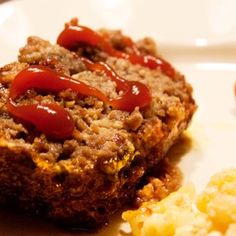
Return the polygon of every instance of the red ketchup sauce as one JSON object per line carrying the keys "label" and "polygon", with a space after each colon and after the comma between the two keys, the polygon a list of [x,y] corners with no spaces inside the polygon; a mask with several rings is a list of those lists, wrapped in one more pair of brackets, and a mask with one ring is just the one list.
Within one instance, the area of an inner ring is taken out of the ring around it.
{"label": "red ketchup sauce", "polygon": [[15,78],[11,86],[7,106],[9,112],[14,116],[22,120],[30,123],[36,126],[38,130],[53,138],[64,139],[71,137],[74,129],[74,124],[73,120],[67,111],[55,103],[49,104],[35,104],[19,106],[13,101],[28,90],[31,89],[41,90],[55,92],[59,92],[66,89],[70,89],[82,96],[93,96],[112,106],[114,108],[127,111],[132,111],[137,105],[141,108],[147,107],[151,101],[151,96],[147,87],[142,83],[134,81],[127,81],[119,76],[106,64],[102,62],[95,63],[88,60],[89,59],[81,58],[88,69],[88,70],[102,72],[106,74],[111,79],[116,83],[118,91],[123,91],[122,95],[115,99],[110,99],[99,90],[84,83],[66,76],[59,75],[49,68],[42,66],[30,66],[19,73]]}
{"label": "red ketchup sauce", "polygon": [[110,99],[106,98],[106,100],[100,99],[103,101],[107,103],[113,107],[114,108],[127,111],[133,111],[136,106],[139,106],[141,109],[150,105],[151,101],[151,96],[149,90],[143,83],[136,81],[127,81],[116,74],[114,70],[109,66],[105,63],[101,62],[95,63],[85,58],[81,58],[84,63],[88,69],[88,70],[96,72],[101,72],[105,73],[108,77],[116,83],[117,89],[119,91],[123,91],[123,94],[119,97],[115,99]]}
{"label": "red ketchup sauce", "polygon": [[98,33],[89,28],[82,26],[78,26],[80,25],[75,26],[70,25],[63,30],[58,37],[57,42],[59,45],[64,47],[70,50],[73,50],[77,48],[79,44],[83,43],[89,45],[93,47],[97,47],[99,48],[108,54],[114,57],[123,58],[128,60],[134,64],[139,64],[143,66],[148,67],[152,69],[160,68],[162,72],[171,77],[174,77],[175,71],[171,64],[164,60],[158,57],[155,57],[151,55],[141,55],[141,54],[132,41],[129,37],[124,37],[126,45],[132,49],[130,53],[125,53],[115,49],[112,46],[105,38]]}
{"label": "red ketchup sauce", "polygon": [[74,123],[68,112],[64,109],[55,103],[49,104],[33,104],[27,105],[17,106],[12,99],[8,99],[7,106],[8,110],[13,116],[18,118],[23,121],[30,123],[36,126],[38,130],[46,134],[47,136],[58,139],[65,139],[71,137],[72,133],[74,129]]}

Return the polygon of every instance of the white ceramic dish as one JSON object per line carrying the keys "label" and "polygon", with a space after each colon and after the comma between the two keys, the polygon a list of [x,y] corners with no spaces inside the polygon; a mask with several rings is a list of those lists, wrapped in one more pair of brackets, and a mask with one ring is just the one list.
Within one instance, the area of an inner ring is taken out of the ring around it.
{"label": "white ceramic dish", "polygon": [[[53,0],[49,1],[45,0],[32,1],[28,0],[15,0],[0,5],[0,66],[16,59],[18,49],[25,44],[28,35],[37,35],[54,42],[64,23],[72,17],[78,17],[82,23],[94,28],[104,27],[122,29],[126,33],[137,39],[146,36],[150,36],[157,40],[161,53],[176,65],[175,66],[185,74],[188,81],[193,85],[195,98],[199,106],[198,110],[189,129],[192,139],[192,148],[182,156],[179,165],[184,174],[185,182],[194,182],[200,191],[212,174],[225,168],[236,167],[236,101],[233,88],[236,81],[236,0],[207,0],[191,1],[187,0],[171,1],[151,0],[147,1],[137,0],[90,0],[84,1],[80,0],[60,1]],[[49,223],[9,213],[3,212],[0,215],[0,234],[10,236],[22,235],[67,236],[72,234],[60,230]],[[107,228],[97,234],[101,236],[116,235],[122,235],[119,229],[127,227],[122,225],[118,215]]]}

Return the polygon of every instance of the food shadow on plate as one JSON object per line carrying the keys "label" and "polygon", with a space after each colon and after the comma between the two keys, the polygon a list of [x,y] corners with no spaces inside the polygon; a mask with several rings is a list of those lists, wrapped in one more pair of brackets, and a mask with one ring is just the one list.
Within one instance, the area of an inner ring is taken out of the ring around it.
{"label": "food shadow on plate", "polygon": [[193,141],[191,136],[189,132],[187,131],[186,131],[182,133],[175,143],[169,150],[166,155],[170,161],[174,164],[178,164],[185,155],[186,154],[191,150],[193,145]]}
{"label": "food shadow on plate", "polygon": [[0,218],[1,225],[0,226],[0,235],[3,236],[23,236],[21,235],[28,236],[42,236],[40,235],[49,236],[67,236],[71,235],[71,234],[63,232],[58,228],[52,224],[37,218],[23,215],[19,213],[13,213],[12,211],[4,210],[1,209]]}
{"label": "food shadow on plate", "polygon": [[[0,208],[0,235],[3,236],[33,236],[31,235],[38,236],[75,236],[77,235],[82,236],[86,236],[93,235],[100,236],[117,235],[118,232],[122,223],[121,212],[118,213],[111,219],[109,224],[99,231],[92,233],[84,233],[76,231],[70,231],[61,227],[58,227],[58,225],[54,224],[50,221],[44,220],[36,217],[32,217],[24,215],[20,213],[16,213],[11,210],[4,209]],[[123,233],[119,235],[123,235]],[[129,234],[125,234],[126,236]]]}

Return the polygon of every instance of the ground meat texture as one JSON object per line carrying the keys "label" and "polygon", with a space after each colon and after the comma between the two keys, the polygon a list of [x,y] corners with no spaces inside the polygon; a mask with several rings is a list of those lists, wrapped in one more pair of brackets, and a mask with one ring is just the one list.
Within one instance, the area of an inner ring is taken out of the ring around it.
{"label": "ground meat texture", "polygon": [[[116,110],[94,97],[79,98],[72,92],[68,90],[55,94],[42,94],[31,90],[27,92],[17,100],[17,104],[30,104],[40,100],[42,103],[55,102],[66,109],[70,114],[75,122],[75,130],[71,139],[60,141],[50,139],[32,127],[22,123],[8,114],[5,104],[8,98],[9,88],[16,74],[30,65],[45,65],[60,73],[82,81],[95,87],[111,98],[117,98],[116,84],[103,74],[88,71],[78,57],[84,51],[71,52],[57,45],[53,45],[48,42],[37,37],[29,37],[26,47],[21,48],[18,61],[0,68],[0,192],[1,198],[23,210],[35,214],[39,214],[73,227],[94,229],[106,223],[108,219],[112,215],[126,203],[134,199],[137,186],[141,178],[148,169],[159,162],[173,143],[187,126],[196,108],[192,95],[192,88],[185,80],[183,75],[177,72],[174,78],[167,77],[158,69],[153,70],[139,65],[133,65],[127,60],[111,57],[97,50],[91,51],[91,58],[99,58],[107,63],[121,76],[128,80],[140,81],[148,87],[152,95],[152,101],[150,107],[140,111],[138,107],[131,112]],[[118,31],[103,31],[117,48],[121,50],[128,50],[122,45],[118,45],[122,43],[122,34]],[[157,54],[153,40],[146,39],[138,42],[138,46],[143,53]]]}
{"label": "ground meat texture", "polygon": [[171,193],[178,190],[180,188],[182,180],[182,174],[178,167],[173,162],[172,164],[168,158],[169,157],[166,157],[160,161],[157,165],[155,165],[148,170],[146,174],[142,177],[142,181],[140,181],[142,188],[137,190],[136,193],[136,197],[134,202],[133,203],[135,207],[140,207],[144,202],[153,201],[159,201],[166,197]]}

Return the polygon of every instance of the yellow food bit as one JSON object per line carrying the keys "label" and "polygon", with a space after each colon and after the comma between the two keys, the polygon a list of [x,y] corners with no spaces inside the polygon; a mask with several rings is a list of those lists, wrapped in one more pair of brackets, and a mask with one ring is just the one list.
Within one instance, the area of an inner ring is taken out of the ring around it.
{"label": "yellow food bit", "polygon": [[102,170],[105,173],[111,175],[117,175],[121,169],[125,166],[129,165],[134,159],[136,157],[140,154],[137,150],[136,152],[134,146],[129,143],[128,145],[128,149],[124,155],[123,155],[121,159],[117,157],[116,157],[112,159],[107,160],[103,163]]}
{"label": "yellow food bit", "polygon": [[[215,228],[222,232],[226,232],[230,224],[236,224],[236,169],[231,169],[214,175],[202,194],[198,197],[197,201],[197,205],[199,210],[207,214],[211,220]],[[236,230],[234,235],[236,236]]]}
{"label": "yellow food bit", "polygon": [[190,184],[179,189],[178,191],[171,194],[166,198],[158,202],[156,201],[144,202],[139,209],[127,211],[122,214],[123,219],[129,222],[134,236],[236,236],[236,169],[230,169],[213,176],[202,194],[196,198],[195,190],[194,186]]}

